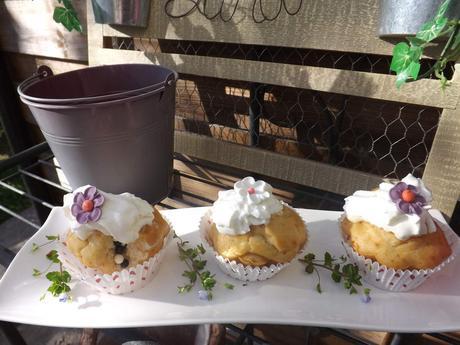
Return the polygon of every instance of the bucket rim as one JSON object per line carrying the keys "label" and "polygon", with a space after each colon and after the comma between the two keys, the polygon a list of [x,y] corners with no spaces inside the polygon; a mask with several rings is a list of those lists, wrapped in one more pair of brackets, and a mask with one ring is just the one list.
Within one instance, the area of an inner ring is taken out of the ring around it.
{"label": "bucket rim", "polygon": [[138,100],[149,97],[158,93],[164,92],[169,85],[163,85],[162,87],[155,89],[145,93],[124,98],[115,99],[103,102],[88,103],[72,104],[53,104],[32,102],[27,99],[20,97],[22,102],[28,105],[36,108],[53,110],[56,109],[74,109],[91,108],[109,106],[121,103],[137,101]]}
{"label": "bucket rim", "polygon": [[113,64],[93,66],[86,67],[85,70],[93,70],[106,68],[108,66],[116,68],[118,67],[135,66],[142,66],[150,68],[159,68],[170,72],[167,76],[164,81],[151,85],[131,90],[90,97],[70,98],[58,98],[60,99],[34,97],[26,94],[28,88],[44,80],[48,80],[51,78],[59,78],[66,75],[77,73],[78,70],[69,71],[55,75],[51,75],[44,77],[36,73],[23,81],[17,86],[17,91],[21,99],[24,103],[29,104],[25,100],[35,104],[64,105],[72,105],[95,104],[120,99],[125,99],[134,95],[138,95],[152,91],[164,87],[168,81],[177,82],[178,78],[178,73],[171,69],[163,66],[151,64],[131,63],[125,63],[123,64]]}

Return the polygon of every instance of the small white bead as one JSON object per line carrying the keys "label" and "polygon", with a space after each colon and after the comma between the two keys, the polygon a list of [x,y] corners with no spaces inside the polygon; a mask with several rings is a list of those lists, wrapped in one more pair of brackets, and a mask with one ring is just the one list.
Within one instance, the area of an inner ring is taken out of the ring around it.
{"label": "small white bead", "polygon": [[120,264],[124,261],[124,257],[120,254],[116,254],[114,257],[114,260],[116,264]]}

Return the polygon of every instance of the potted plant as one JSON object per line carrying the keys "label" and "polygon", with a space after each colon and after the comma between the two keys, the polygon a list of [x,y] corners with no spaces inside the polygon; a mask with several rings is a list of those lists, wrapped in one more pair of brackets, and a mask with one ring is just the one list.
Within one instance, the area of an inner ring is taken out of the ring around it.
{"label": "potted plant", "polygon": [[[441,87],[444,88],[448,85],[448,81],[445,76],[444,71],[449,61],[456,61],[460,56],[460,21],[458,17],[451,19],[447,18],[447,13],[451,4],[451,0],[446,0],[441,5],[433,18],[423,24],[414,37],[406,37],[407,42],[401,42],[395,45],[393,52],[393,57],[389,68],[397,74],[396,85],[398,88],[405,83],[418,80],[426,77],[434,73],[436,77],[440,79]],[[432,45],[434,41],[441,38],[447,38],[444,44],[442,51],[434,65],[427,71],[421,75],[419,74],[421,65],[420,63],[424,50],[428,47]]]}
{"label": "potted plant", "polygon": [[[431,19],[437,8],[442,4],[443,0],[380,0],[380,10],[379,33],[379,37],[388,37],[414,35],[418,32],[424,23]],[[446,17],[451,18],[459,17],[460,11],[460,1],[454,1],[446,13]]]}

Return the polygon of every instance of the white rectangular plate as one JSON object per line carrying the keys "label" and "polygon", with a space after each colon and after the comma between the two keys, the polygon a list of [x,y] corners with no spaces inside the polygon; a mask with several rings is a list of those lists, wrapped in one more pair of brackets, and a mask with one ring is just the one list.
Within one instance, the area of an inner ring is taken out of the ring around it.
{"label": "white rectangular plate", "polygon": [[[306,275],[300,262],[294,262],[274,277],[266,281],[246,284],[232,279],[221,272],[212,258],[208,257],[208,268],[215,273],[218,283],[214,290],[214,299],[210,301],[200,300],[197,296],[198,287],[186,294],[177,294],[177,287],[187,282],[181,275],[185,268],[178,258],[175,239],[170,244],[157,276],[144,288],[131,294],[115,296],[98,293],[78,282],[73,288],[74,302],[63,303],[48,295],[42,302],[39,297],[46,291],[49,282],[44,278],[32,277],[32,268],[45,269],[48,264],[45,255],[53,246],[31,253],[32,242],[46,243],[45,235],[54,235],[66,231],[66,222],[61,208],[54,208],[45,224],[27,243],[17,255],[0,282],[0,320],[49,326],[99,328],[110,328],[209,323],[267,323],[320,326],[401,332],[427,332],[460,330],[460,263],[457,259],[441,272],[414,291],[403,293],[392,293],[372,288],[372,300],[369,304],[362,303],[358,295],[349,295],[340,284],[333,283],[327,273],[321,274],[322,294],[315,291],[317,275]],[[309,239],[307,251],[322,255],[326,250],[337,256],[345,254],[340,242],[337,220],[341,216],[339,212],[297,209],[308,225]],[[172,223],[178,235],[194,244],[199,242],[198,226],[200,218],[208,208],[194,208],[162,212]],[[222,286],[226,281],[235,285],[235,290],[229,290]]]}

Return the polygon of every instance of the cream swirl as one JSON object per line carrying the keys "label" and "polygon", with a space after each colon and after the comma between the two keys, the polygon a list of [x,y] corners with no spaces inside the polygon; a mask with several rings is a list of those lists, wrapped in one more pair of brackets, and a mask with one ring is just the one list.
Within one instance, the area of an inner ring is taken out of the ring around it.
{"label": "cream swirl", "polygon": [[64,210],[66,217],[69,219],[70,229],[81,239],[85,241],[93,230],[98,230],[107,235],[111,236],[117,241],[124,243],[129,243],[135,241],[138,237],[139,232],[144,225],[152,224],[153,218],[153,208],[149,203],[129,193],[114,194],[98,191],[105,199],[101,207],[101,214],[98,220],[94,221],[90,221],[84,224],[79,223],[76,218],[72,213],[72,206],[74,203],[74,199],[77,193],[85,191],[89,186],[78,187],[73,193],[66,194],[64,197]]}
{"label": "cream swirl", "polygon": [[[430,206],[424,206],[420,214],[406,214],[400,210],[390,196],[390,191],[395,185],[388,182],[382,182],[377,190],[371,191],[356,191],[353,195],[346,198],[344,208],[346,217],[352,222],[365,221],[392,233],[400,240],[405,240],[413,236],[417,236],[437,231],[434,221],[427,211]],[[409,174],[401,180],[408,185],[414,186],[418,194],[424,197],[427,203],[432,202],[432,195],[429,189],[425,187],[423,181]]]}
{"label": "cream swirl", "polygon": [[217,230],[222,233],[230,235],[241,235],[250,232],[250,225],[259,225],[268,223],[272,214],[276,213],[281,211],[283,207],[280,201],[273,196],[271,185],[261,180],[255,181],[253,177],[246,177],[234,184],[234,189],[219,192],[218,198],[212,206],[211,215],[213,221],[216,225]]}

